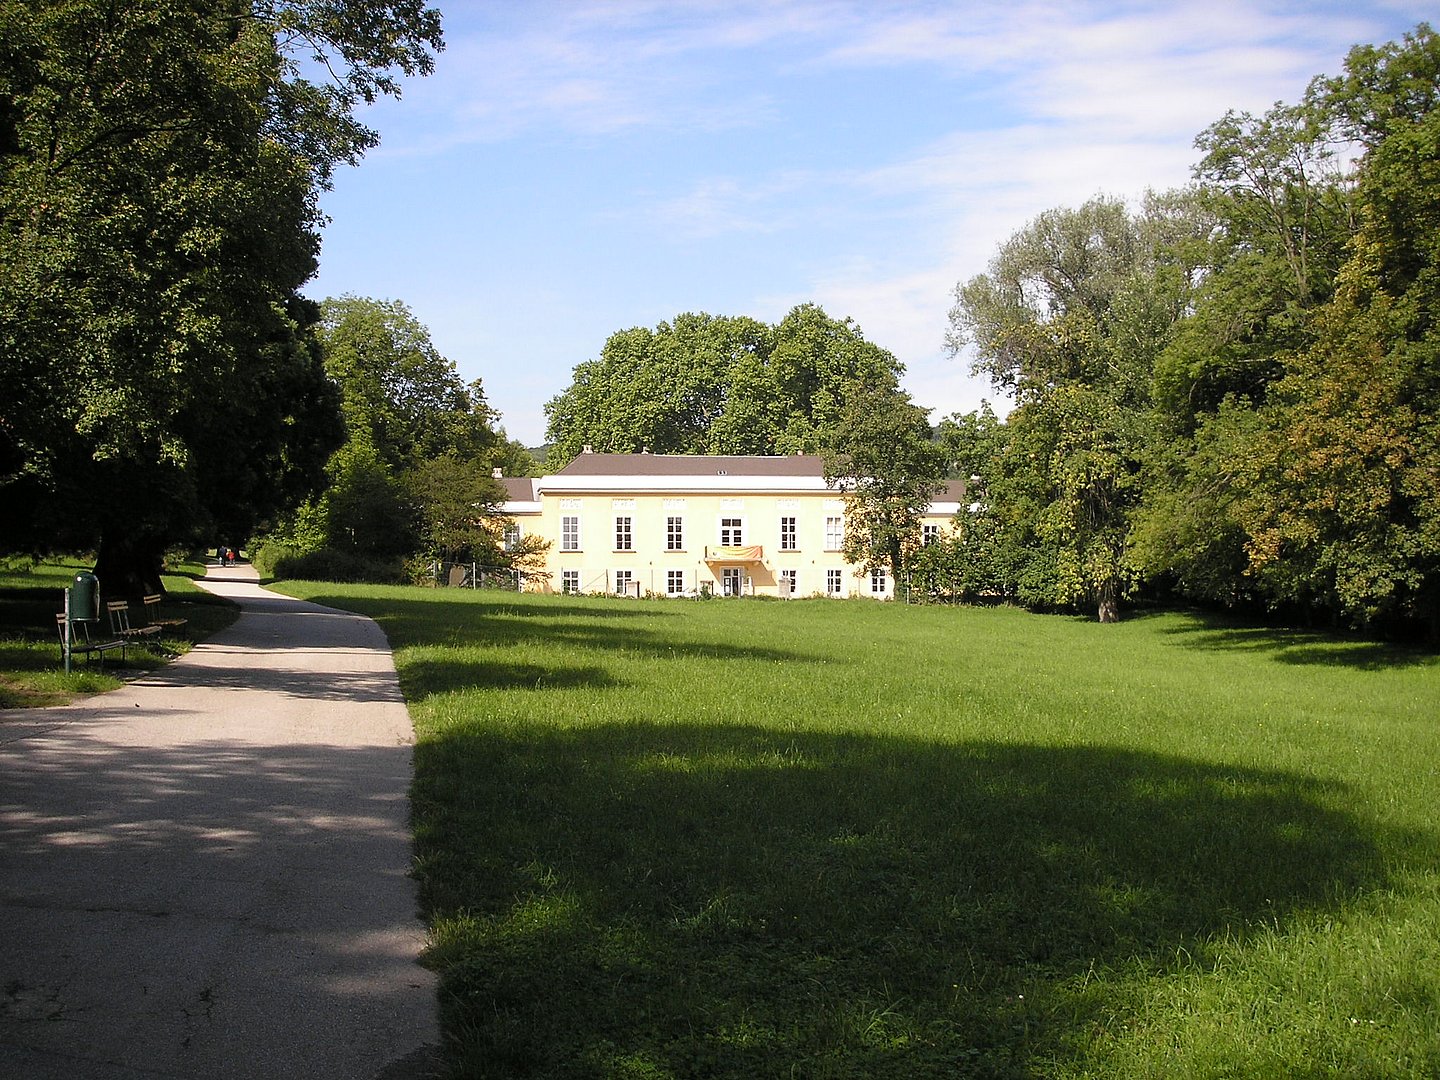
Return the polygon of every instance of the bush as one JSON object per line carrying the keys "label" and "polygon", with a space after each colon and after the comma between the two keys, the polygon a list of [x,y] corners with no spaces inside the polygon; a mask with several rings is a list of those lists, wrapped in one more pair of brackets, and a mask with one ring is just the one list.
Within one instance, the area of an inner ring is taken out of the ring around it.
{"label": "bush", "polygon": [[311,552],[303,552],[286,544],[267,542],[261,544],[251,560],[262,577],[300,579],[338,582],[384,584],[405,584],[407,580],[405,561],[398,557],[367,556],[326,548]]}

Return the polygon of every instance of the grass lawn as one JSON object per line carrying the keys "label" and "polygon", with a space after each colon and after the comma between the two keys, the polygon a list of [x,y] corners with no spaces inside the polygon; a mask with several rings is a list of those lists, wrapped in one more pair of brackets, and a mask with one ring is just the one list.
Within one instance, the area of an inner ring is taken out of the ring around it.
{"label": "grass lawn", "polygon": [[[76,573],[91,569],[91,561],[58,559],[33,565],[0,566],[0,708],[34,707],[64,703],[80,694],[106,691],[120,686],[123,677],[159,667],[167,661],[163,652],[137,644],[127,649],[124,665],[115,651],[106,656],[104,665],[75,656],[69,676],[64,672],[54,614],[63,609],[63,589],[70,585]],[[193,579],[204,576],[204,566],[198,563],[182,563],[163,576],[168,595],[162,606],[165,618],[187,619],[187,625],[165,633],[161,644],[171,652],[181,652],[233,622],[239,611],[234,605],[199,589]]]}
{"label": "grass lawn", "polygon": [[1440,1064],[1440,667],[1432,656],[1301,633],[1235,628],[1179,613],[1138,617],[1115,627],[1003,609],[914,608],[866,602],[636,601],[287,583],[284,591],[376,616],[389,634],[419,736],[413,792],[418,868],[454,1075],[470,1077],[1437,1077]]}

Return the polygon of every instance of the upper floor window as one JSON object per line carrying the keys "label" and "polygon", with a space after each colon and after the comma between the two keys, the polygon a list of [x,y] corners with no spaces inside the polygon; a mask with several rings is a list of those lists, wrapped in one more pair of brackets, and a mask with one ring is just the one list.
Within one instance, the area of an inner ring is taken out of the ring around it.
{"label": "upper floor window", "polygon": [[843,549],[844,531],[843,516],[826,516],[825,521],[825,545],[827,551],[838,551]]}
{"label": "upper floor window", "polygon": [[566,515],[561,517],[561,551],[580,551],[580,517],[576,515]]}
{"label": "upper floor window", "polygon": [[502,545],[504,549],[508,551],[513,550],[518,547],[521,539],[521,529],[518,523],[508,523],[504,528],[502,538]]}
{"label": "upper floor window", "polygon": [[797,518],[793,516],[781,516],[780,521],[780,549],[786,551],[793,551],[798,549],[797,534]]}
{"label": "upper floor window", "polygon": [[743,544],[743,520],[738,517],[721,517],[720,522],[720,545],[725,546],[738,546]]}
{"label": "upper floor window", "polygon": [[633,551],[633,541],[632,518],[628,516],[616,516],[615,521],[615,551]]}
{"label": "upper floor window", "polygon": [[939,540],[940,536],[940,526],[937,524],[922,524],[922,545],[929,545]]}
{"label": "upper floor window", "polygon": [[684,551],[684,520],[682,516],[674,515],[666,517],[666,551]]}

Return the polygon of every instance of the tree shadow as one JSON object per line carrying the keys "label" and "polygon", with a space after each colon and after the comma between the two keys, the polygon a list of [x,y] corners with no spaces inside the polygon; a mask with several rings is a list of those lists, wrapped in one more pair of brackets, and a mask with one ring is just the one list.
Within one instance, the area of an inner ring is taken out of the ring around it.
{"label": "tree shadow", "polygon": [[1041,1062],[1066,1061],[1091,1027],[1124,1007],[1099,980],[1080,995],[1071,988],[1093,968],[1165,968],[1181,949],[1202,956],[1208,940],[1282,926],[1299,912],[1333,908],[1386,883],[1385,853],[1419,840],[1387,832],[1346,812],[1343,787],[1276,771],[1201,765],[1148,752],[975,743],[947,746],[884,736],[784,734],[758,727],[623,725],[565,730],[530,723],[497,730],[451,729],[417,747],[416,811],[422,894],[433,928],[446,1029],[457,1037],[453,1064],[463,1076],[599,1075],[644,1063],[658,1076],[1030,1076]]}
{"label": "tree shadow", "polygon": [[411,766],[411,747],[269,745],[237,740],[204,740],[168,746],[133,746],[80,723],[43,729],[0,750],[0,940],[5,954],[5,985],[0,996],[0,1059],[25,1076],[105,1076],[376,1075],[398,1030],[424,1034],[433,1024],[433,990],[414,960],[423,942],[411,883],[405,877],[412,855],[404,792]]}
{"label": "tree shadow", "polygon": [[[306,602],[367,615],[379,623],[394,649],[413,644],[502,648],[542,638],[547,646],[623,652],[661,660],[689,657],[719,660],[759,660],[775,662],[806,662],[815,658],[799,651],[699,639],[680,640],[670,631],[664,633],[631,622],[637,618],[673,618],[671,612],[653,611],[659,605],[643,605],[628,611],[620,605],[590,608],[568,604],[515,604],[486,600],[457,604],[443,596],[434,601],[384,596],[376,598],[318,594]],[[489,663],[475,662],[475,686],[489,685],[482,670]]]}
{"label": "tree shadow", "polygon": [[1423,647],[1339,636],[1331,633],[1301,629],[1265,627],[1235,623],[1217,615],[1187,614],[1188,624],[1165,629],[1163,633],[1180,639],[1185,647],[1204,651],[1253,653],[1268,656],[1278,662],[1289,665],[1338,667],[1364,671],[1375,671],[1440,665],[1440,655]]}

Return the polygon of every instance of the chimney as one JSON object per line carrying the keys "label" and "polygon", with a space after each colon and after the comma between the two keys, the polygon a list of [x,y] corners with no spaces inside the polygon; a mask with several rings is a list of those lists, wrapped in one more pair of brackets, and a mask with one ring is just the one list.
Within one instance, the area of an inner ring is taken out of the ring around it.
{"label": "chimney", "polygon": [[503,477],[503,469],[497,465],[492,471],[492,477],[497,480],[504,478]]}
{"label": "chimney", "polygon": [[583,444],[582,454],[593,454],[593,448],[591,444]]}

